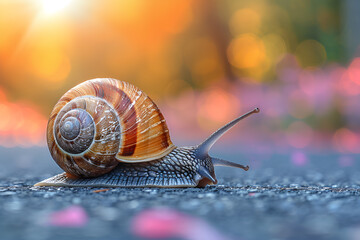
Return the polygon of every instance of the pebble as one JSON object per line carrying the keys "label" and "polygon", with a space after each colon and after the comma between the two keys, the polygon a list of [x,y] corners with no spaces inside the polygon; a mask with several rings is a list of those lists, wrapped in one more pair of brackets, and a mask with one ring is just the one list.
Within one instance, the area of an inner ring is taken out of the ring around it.
{"label": "pebble", "polygon": [[76,197],[72,199],[72,203],[76,205],[80,204],[82,201],[82,199],[78,197]]}
{"label": "pebble", "polygon": [[94,209],[94,210],[101,219],[107,221],[113,221],[117,219],[118,213],[118,209],[110,207],[102,207],[100,206]]}
{"label": "pebble", "polygon": [[56,192],[48,192],[44,194],[43,197],[46,198],[50,198],[56,195]]}
{"label": "pebble", "polygon": [[205,196],[207,198],[215,198],[216,196],[216,194],[214,193],[206,193]]}
{"label": "pebble", "polygon": [[129,209],[136,209],[140,204],[140,202],[136,200],[133,200],[129,202],[128,205]]}
{"label": "pebble", "polygon": [[336,211],[340,206],[341,208],[341,201],[337,200],[330,202],[327,207],[328,207],[329,210],[333,212],[334,211]]}
{"label": "pebble", "polygon": [[181,202],[180,204],[180,208],[186,210],[194,210],[198,208],[201,203],[199,200],[193,199],[195,200],[185,201]]}
{"label": "pebble", "polygon": [[8,210],[9,211],[17,211],[21,210],[21,209],[23,205],[23,203],[19,200],[12,200],[14,201],[7,202],[4,207],[4,209]]}
{"label": "pebble", "polygon": [[5,192],[0,192],[0,195],[3,196],[9,196],[18,194],[14,191],[3,191]]}

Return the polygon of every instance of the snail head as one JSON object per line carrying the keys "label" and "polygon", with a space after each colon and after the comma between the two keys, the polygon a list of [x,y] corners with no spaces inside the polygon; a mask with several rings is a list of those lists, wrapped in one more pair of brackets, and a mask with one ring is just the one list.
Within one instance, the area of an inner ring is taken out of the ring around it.
{"label": "snail head", "polygon": [[[202,143],[196,148],[195,152],[195,156],[199,159],[205,160],[209,158],[213,166],[224,166],[231,167],[240,168],[246,171],[249,169],[249,166],[245,166],[237,163],[232,162],[215,157],[209,156],[208,152],[217,140],[224,134],[234,126],[241,120],[255,113],[259,113],[260,109],[258,107],[247,113],[235,119],[222,127],[216,131],[211,135]],[[203,177],[209,180],[214,184],[218,183],[217,182],[213,171],[209,171],[204,167],[199,167],[198,173]]]}

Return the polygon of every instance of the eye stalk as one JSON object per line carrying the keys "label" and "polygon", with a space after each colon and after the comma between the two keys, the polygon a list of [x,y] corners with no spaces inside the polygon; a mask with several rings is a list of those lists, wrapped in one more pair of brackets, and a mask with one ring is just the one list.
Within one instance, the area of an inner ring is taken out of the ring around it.
{"label": "eye stalk", "polygon": [[195,152],[196,157],[200,159],[203,159],[209,156],[211,159],[214,166],[224,166],[240,168],[246,171],[249,169],[249,166],[245,166],[235,163],[217,158],[212,157],[208,155],[208,153],[211,148],[216,141],[224,134],[234,126],[241,120],[245,118],[246,118],[254,113],[259,113],[260,109],[258,107],[247,113],[235,119],[222,127],[216,131],[211,135],[202,143],[198,146]]}

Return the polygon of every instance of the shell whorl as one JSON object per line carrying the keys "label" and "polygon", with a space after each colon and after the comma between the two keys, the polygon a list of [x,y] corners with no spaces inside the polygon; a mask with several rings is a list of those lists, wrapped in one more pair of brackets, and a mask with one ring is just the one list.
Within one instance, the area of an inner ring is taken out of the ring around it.
{"label": "shell whorl", "polygon": [[63,115],[64,111],[60,112],[63,114],[59,114],[56,122],[55,123],[55,137],[57,142],[62,149],[67,152],[73,154],[78,154],[83,152],[90,147],[94,137],[95,133],[95,125],[93,120],[90,114],[83,109],[79,108],[80,109],[73,109],[69,111],[64,114]]}
{"label": "shell whorl", "polygon": [[63,96],[55,106],[49,120],[47,134],[48,146],[53,158],[65,172],[81,177],[95,177],[110,171],[117,165],[118,161],[132,163],[149,161],[163,157],[175,148],[170,139],[168,129],[161,113],[153,101],[143,92],[131,84],[113,79],[93,79],[78,85],[67,92]]}

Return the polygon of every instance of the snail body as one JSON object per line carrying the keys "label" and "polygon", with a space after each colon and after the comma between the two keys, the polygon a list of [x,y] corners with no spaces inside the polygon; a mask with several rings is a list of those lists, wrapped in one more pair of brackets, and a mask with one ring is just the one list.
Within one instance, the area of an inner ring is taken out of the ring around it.
{"label": "snail body", "polygon": [[76,86],[63,95],[55,106],[50,116],[47,129],[47,144],[53,159],[65,172],[36,184],[36,186],[58,186],[133,187],[199,187],[217,183],[214,170],[214,166],[218,165],[235,167],[247,170],[245,166],[209,156],[208,152],[213,144],[228,130],[239,121],[251,114],[260,111],[255,109],[229,123],[214,133],[200,145],[192,147],[177,147],[171,142],[168,128],[164,118],[157,106],[147,95],[136,87],[126,82],[107,78],[100,78],[86,81]]}

